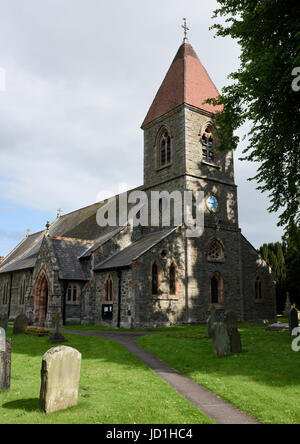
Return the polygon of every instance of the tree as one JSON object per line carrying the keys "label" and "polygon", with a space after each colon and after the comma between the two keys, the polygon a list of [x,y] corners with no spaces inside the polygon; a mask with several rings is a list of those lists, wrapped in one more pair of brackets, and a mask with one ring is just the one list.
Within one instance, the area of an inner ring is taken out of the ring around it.
{"label": "tree", "polygon": [[220,6],[214,13],[214,18],[225,17],[225,24],[214,24],[218,36],[230,36],[238,41],[241,48],[241,68],[229,76],[234,82],[230,86],[223,88],[221,96],[216,99],[209,99],[209,103],[224,105],[224,112],[216,115],[217,138],[219,139],[219,150],[236,149],[240,139],[233,133],[246,122],[251,122],[248,147],[243,152],[245,160],[260,162],[256,177],[249,179],[258,181],[258,189],[264,192],[268,192],[271,204],[268,210],[272,212],[280,211],[279,225],[288,226],[300,223],[299,205],[300,201],[300,121],[299,117],[300,105],[300,92],[291,86],[295,83],[295,74],[299,72],[296,68],[300,66],[300,29],[299,25],[300,9],[300,2],[292,0],[217,0]]}
{"label": "tree", "polygon": [[273,271],[275,277],[276,285],[276,289],[277,309],[280,313],[284,308],[285,303],[286,299],[287,285],[287,280],[286,259],[284,253],[285,247],[283,243],[278,242],[274,243],[264,244],[258,251],[260,254],[271,267]]}

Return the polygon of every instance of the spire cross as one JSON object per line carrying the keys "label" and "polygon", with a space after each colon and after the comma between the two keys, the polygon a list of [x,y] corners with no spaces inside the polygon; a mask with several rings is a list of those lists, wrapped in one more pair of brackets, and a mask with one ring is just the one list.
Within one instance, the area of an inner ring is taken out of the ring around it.
{"label": "spire cross", "polygon": [[186,18],[183,18],[183,23],[182,27],[184,30],[184,42],[186,42],[188,40],[187,35],[187,31],[189,31],[189,28],[187,27]]}

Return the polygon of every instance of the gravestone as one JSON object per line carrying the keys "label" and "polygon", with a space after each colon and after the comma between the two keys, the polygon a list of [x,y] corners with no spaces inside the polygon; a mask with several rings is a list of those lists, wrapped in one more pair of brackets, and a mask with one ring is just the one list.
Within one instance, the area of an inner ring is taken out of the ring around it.
{"label": "gravestone", "polygon": [[2,315],[4,314],[0,315],[0,328],[2,328],[6,331],[7,331],[8,323],[8,319],[7,315]]}
{"label": "gravestone", "polygon": [[42,363],[41,378],[40,405],[41,409],[46,413],[50,413],[66,409],[73,406],[77,405],[78,401],[79,384],[80,380],[81,360],[81,353],[74,348],[63,346],[58,346],[47,351],[43,357]]}
{"label": "gravestone", "polygon": [[289,312],[288,316],[289,326],[290,333],[292,334],[293,330],[299,326],[298,323],[298,313],[296,309],[297,308],[292,308]]}
{"label": "gravestone", "polygon": [[[11,370],[11,340],[7,338],[5,345],[5,351],[0,351],[0,390],[7,390],[10,388]],[[2,348],[4,348],[3,345]]]}
{"label": "gravestone", "polygon": [[289,294],[287,291],[286,295],[286,299],[284,311],[283,313],[284,317],[288,317],[289,311],[290,311],[292,307]]}
{"label": "gravestone", "polygon": [[15,334],[21,334],[25,333],[26,330],[28,325],[29,320],[28,319],[25,315],[26,314],[21,314],[15,319],[14,323],[13,332]]}
{"label": "gravestone", "polygon": [[58,312],[55,316],[54,320],[55,324],[55,333],[50,336],[49,341],[51,343],[56,343],[67,342],[67,341],[64,336],[60,333],[59,329],[61,317],[60,316]]}
{"label": "gravestone", "polygon": [[238,330],[238,318],[236,313],[232,310],[229,310],[225,312],[224,319],[225,324],[229,338],[230,342],[230,351],[233,353],[241,353],[242,349],[241,336]]}
{"label": "gravestone", "polygon": [[0,352],[5,352],[6,350],[6,332],[4,328],[0,327]]}
{"label": "gravestone", "polygon": [[214,305],[212,305],[209,310],[209,314],[210,312],[207,322],[207,326],[206,335],[208,338],[212,338],[212,332],[213,334],[212,328],[213,330],[213,325],[216,321],[216,310]]}
{"label": "gravestone", "polygon": [[225,324],[222,322],[217,322],[213,324],[213,345],[214,353],[216,357],[224,357],[228,355],[228,344],[229,340],[227,330]]}

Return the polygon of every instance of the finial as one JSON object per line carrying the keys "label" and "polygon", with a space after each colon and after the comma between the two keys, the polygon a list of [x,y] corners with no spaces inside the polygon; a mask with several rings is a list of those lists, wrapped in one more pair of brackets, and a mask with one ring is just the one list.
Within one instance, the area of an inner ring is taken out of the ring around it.
{"label": "finial", "polygon": [[57,218],[60,218],[62,214],[62,210],[60,207],[57,211]]}
{"label": "finial", "polygon": [[184,30],[184,43],[188,40],[187,33],[188,30],[189,32],[189,28],[187,27],[186,18],[183,18],[183,23],[182,27]]}
{"label": "finial", "polygon": [[49,221],[47,221],[46,226],[47,233],[49,231],[50,225],[51,225]]}
{"label": "finial", "polygon": [[26,237],[29,237],[31,233],[31,231],[32,230],[28,229],[26,231]]}

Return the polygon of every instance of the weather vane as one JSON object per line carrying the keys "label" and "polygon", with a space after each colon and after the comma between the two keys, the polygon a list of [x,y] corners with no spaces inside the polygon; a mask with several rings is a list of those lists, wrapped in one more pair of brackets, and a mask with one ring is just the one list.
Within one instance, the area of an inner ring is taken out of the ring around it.
{"label": "weather vane", "polygon": [[189,28],[187,27],[186,18],[183,18],[183,23],[182,27],[184,30],[184,42],[186,42],[188,40],[187,35],[187,31],[189,31]]}

